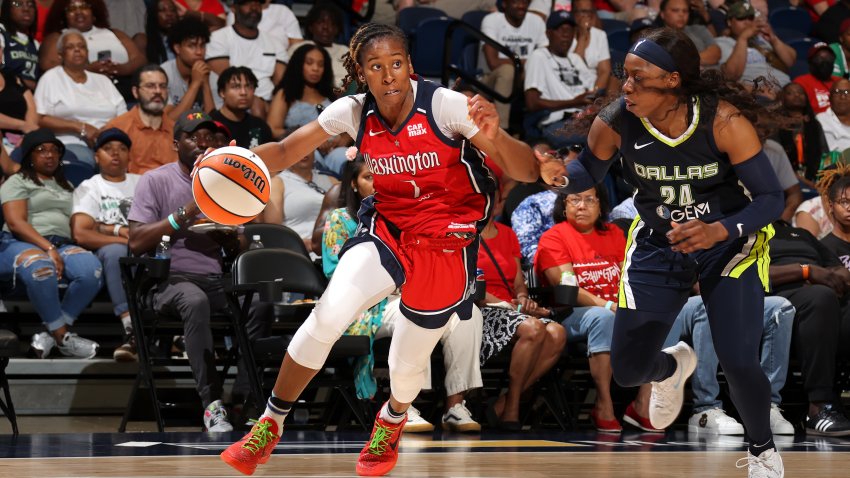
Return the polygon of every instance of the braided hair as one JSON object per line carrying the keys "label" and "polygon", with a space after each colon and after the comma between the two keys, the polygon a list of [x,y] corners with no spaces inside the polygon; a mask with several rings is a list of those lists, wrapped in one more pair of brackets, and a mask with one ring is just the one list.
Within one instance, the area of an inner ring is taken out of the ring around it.
{"label": "braided hair", "polygon": [[347,72],[346,76],[343,81],[341,91],[346,91],[352,82],[356,82],[357,86],[357,92],[362,93],[367,91],[367,85],[358,76],[356,66],[360,64],[363,48],[373,43],[377,40],[387,38],[395,38],[401,42],[406,53],[409,52],[408,43],[406,36],[402,30],[395,26],[376,23],[366,23],[359,28],[353,35],[349,44],[349,51],[343,57],[343,64]]}
{"label": "braided hair", "polygon": [[822,197],[826,198],[833,202],[839,199],[840,193],[850,186],[850,165],[839,163],[833,168],[824,169],[820,174],[820,178],[817,183],[817,188]]}

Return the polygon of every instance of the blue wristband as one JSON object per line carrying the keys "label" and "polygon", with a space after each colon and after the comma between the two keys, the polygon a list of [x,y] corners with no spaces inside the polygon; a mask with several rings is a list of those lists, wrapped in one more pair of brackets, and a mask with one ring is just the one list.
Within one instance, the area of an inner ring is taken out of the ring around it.
{"label": "blue wristband", "polygon": [[167,218],[172,228],[176,231],[180,229],[180,226],[176,221],[173,216],[173,214],[169,214],[168,218]]}

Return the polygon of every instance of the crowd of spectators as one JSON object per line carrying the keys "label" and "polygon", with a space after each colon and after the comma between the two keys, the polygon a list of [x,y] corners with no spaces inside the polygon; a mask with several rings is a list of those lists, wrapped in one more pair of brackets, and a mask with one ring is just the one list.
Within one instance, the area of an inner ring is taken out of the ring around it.
{"label": "crowd of spectators", "polygon": [[[117,360],[137,360],[136,345],[116,261],[128,253],[149,253],[165,234],[172,238],[171,279],[153,298],[156,310],[181,316],[185,324],[184,346],[204,406],[204,426],[213,431],[230,430],[222,384],[216,373],[209,315],[224,309],[222,260],[246,245],[234,235],[190,232],[200,211],[192,198],[189,173],[196,157],[207,148],[235,143],[248,149],[281,138],[313,120],[343,92],[345,37],[352,22],[333,2],[317,2],[300,21],[288,7],[268,0],[164,0],[121,2],[106,0],[1,0],[0,5],[0,115],[3,227],[0,237],[0,279],[28,296],[45,327],[30,342],[36,357],[47,358],[54,351],[86,360],[99,354],[99,344],[74,333],[75,319],[104,287],[125,335],[112,355]],[[682,30],[698,47],[702,68],[715,69],[759,98],[775,115],[757,121],[760,136],[786,192],[786,207],[773,242],[772,294],[765,303],[762,365],[773,386],[772,429],[779,434],[794,432],[779,408],[790,359],[799,361],[809,405],[804,428],[812,434],[850,435],[850,427],[835,390],[836,368],[847,363],[850,325],[847,318],[850,269],[850,174],[843,165],[850,152],[850,0],[791,1],[811,17],[812,29],[793,39],[785,27],[771,26],[768,2],[732,0],[512,0],[475,2],[395,0],[395,8],[430,7],[456,18],[471,10],[487,10],[479,30],[515,54],[523,68],[515,69],[512,57],[486,43],[477,50],[477,77],[492,91],[516,101],[497,104],[503,127],[541,149],[571,160],[585,143],[579,119],[619,90],[624,52],[613,41],[619,27],[633,42],[655,27]],[[614,171],[602,186],[574,195],[561,195],[502,177],[495,218],[483,229],[479,259],[488,288],[477,315],[444,339],[446,406],[441,425],[461,432],[481,429],[464,402],[467,391],[481,386],[480,366],[501,353],[510,359],[508,387],[485,407],[489,425],[510,430],[521,429],[522,396],[558,362],[565,348],[577,346],[585,352],[596,392],[590,419],[593,426],[608,433],[623,430],[611,397],[610,343],[625,240],[623,235],[635,213],[623,172]],[[272,179],[269,206],[257,220],[292,227],[330,278],[343,241],[355,231],[359,201],[372,193],[371,174],[362,158],[348,159],[354,138],[341,134]],[[695,404],[690,430],[742,435],[743,427],[723,410],[706,310],[696,294],[683,310],[668,340],[691,340],[701,360],[693,382]],[[564,273],[577,276],[579,291],[573,308],[542,306],[529,297],[529,280],[557,286]],[[389,335],[399,315],[396,298],[367,310],[347,332],[377,339]],[[621,419],[645,432],[657,432],[647,418],[649,387],[640,387]],[[368,399],[375,395],[372,354],[354,362],[357,395]],[[249,336],[264,335],[272,312],[259,304],[250,313]],[[412,408],[409,431],[434,428]],[[243,397],[248,391],[242,372],[232,395]],[[73,183],[66,173],[81,168],[89,173]]]}

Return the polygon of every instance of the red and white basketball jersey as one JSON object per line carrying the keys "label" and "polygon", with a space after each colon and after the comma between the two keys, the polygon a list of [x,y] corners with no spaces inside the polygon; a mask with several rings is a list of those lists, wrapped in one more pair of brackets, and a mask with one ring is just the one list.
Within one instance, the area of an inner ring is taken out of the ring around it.
{"label": "red and white basketball jersey", "polygon": [[471,142],[460,134],[450,137],[444,132],[450,127],[438,124],[433,109],[435,93],[439,92],[438,105],[445,107],[463,108],[462,116],[468,123],[466,131],[478,132],[466,113],[466,97],[423,79],[412,77],[416,84],[416,96],[410,116],[394,132],[381,117],[373,97],[369,93],[362,97],[362,109],[358,123],[356,143],[374,177],[376,208],[382,216],[403,231],[431,236],[440,236],[454,232],[475,232],[482,227],[491,211],[495,184],[490,169],[484,165],[484,155],[472,146]]}

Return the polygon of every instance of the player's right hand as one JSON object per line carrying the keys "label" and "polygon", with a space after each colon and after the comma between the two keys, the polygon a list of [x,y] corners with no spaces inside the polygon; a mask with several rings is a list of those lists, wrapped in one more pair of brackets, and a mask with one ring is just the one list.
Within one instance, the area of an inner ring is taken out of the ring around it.
{"label": "player's right hand", "polygon": [[548,152],[542,152],[538,150],[534,150],[535,157],[538,161],[540,169],[540,176],[546,184],[556,187],[562,187],[566,186],[566,168],[562,160],[561,160],[554,155]]}
{"label": "player's right hand", "polygon": [[[194,180],[198,167],[203,160],[214,151],[218,148],[208,147],[202,154],[198,156],[193,165],[191,176]],[[229,146],[236,146],[236,140],[232,139],[228,145]]]}

